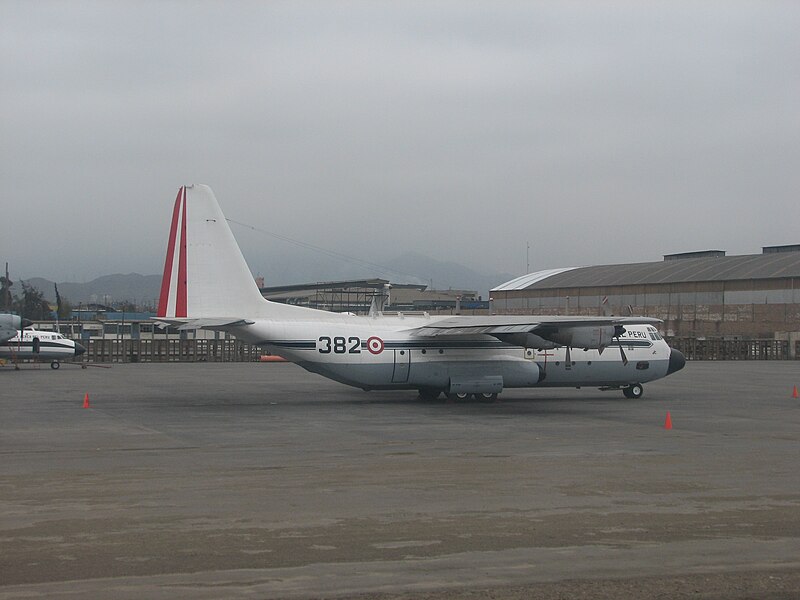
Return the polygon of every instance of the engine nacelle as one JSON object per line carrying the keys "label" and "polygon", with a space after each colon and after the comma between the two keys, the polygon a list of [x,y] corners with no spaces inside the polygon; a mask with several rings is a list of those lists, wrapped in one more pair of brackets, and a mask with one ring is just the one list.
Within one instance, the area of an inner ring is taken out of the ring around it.
{"label": "engine nacelle", "polygon": [[553,349],[560,345],[550,340],[545,339],[537,335],[530,333],[515,333],[513,334],[504,334],[496,336],[500,339],[508,343],[518,346],[529,348],[543,349]]}
{"label": "engine nacelle", "polygon": [[616,327],[612,325],[607,326],[582,326],[560,327],[556,330],[552,332],[537,332],[539,336],[561,346],[565,346],[577,348],[598,349],[603,349],[611,345],[614,337],[617,333]]}

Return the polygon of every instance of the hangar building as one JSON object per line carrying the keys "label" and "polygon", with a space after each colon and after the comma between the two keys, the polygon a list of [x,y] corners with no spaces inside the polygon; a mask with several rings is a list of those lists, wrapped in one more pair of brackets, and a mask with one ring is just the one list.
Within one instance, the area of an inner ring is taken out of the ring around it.
{"label": "hangar building", "polygon": [[488,302],[482,300],[474,290],[431,290],[424,284],[391,283],[387,279],[373,278],[375,279],[337,281],[267,287],[263,287],[263,281],[259,286],[262,295],[269,300],[279,302],[337,312],[352,312],[358,314],[367,314],[375,297],[386,295],[385,299],[384,310],[390,312],[400,311],[450,313],[466,310],[488,310]]}
{"label": "hangar building", "polygon": [[800,330],[800,245],[763,247],[762,254],[730,256],[719,250],[666,255],[664,261],[548,270],[524,275],[491,290],[493,312],[500,314],[624,315],[634,314],[664,319],[664,332],[671,337],[704,339],[797,340]]}

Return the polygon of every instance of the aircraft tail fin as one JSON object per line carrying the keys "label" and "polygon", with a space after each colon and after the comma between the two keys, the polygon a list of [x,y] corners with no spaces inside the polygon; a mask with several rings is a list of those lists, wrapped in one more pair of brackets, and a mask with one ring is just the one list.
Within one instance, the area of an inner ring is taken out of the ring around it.
{"label": "aircraft tail fin", "polygon": [[267,316],[286,307],[265,300],[260,292],[211,189],[205,185],[181,186],[174,204],[158,309],[158,317],[171,318],[216,318],[233,317],[237,318]]}

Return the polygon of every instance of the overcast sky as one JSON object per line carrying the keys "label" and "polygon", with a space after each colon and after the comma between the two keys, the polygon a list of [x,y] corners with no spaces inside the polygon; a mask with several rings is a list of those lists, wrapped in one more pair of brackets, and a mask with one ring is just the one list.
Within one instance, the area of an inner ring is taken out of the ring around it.
{"label": "overcast sky", "polygon": [[[800,2],[340,2],[0,2],[0,261],[9,261],[13,277],[41,276],[60,281],[86,281],[105,273],[161,273],[171,210],[179,185],[205,182],[213,188],[227,217],[291,238],[379,263],[411,250],[485,271],[523,274],[529,241],[531,270],[568,266],[659,260],[664,253],[721,248],[731,254],[758,253],[761,246],[800,242]],[[270,277],[272,263],[296,254],[313,261],[312,253],[234,225],[252,270]]]}

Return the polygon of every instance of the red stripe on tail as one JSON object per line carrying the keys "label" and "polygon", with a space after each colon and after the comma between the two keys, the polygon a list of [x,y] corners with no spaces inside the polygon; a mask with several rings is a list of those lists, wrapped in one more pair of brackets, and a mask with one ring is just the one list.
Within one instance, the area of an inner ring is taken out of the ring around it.
{"label": "red stripe on tail", "polygon": [[186,229],[187,225],[186,204],[186,189],[184,186],[181,232],[180,253],[178,271],[178,281],[176,307],[176,317],[187,317],[187,248]]}
{"label": "red stripe on tail", "polygon": [[179,190],[174,206],[167,250],[163,275],[157,316],[166,318],[172,270],[175,245],[177,232],[178,218],[181,206],[181,200],[184,189],[182,186]]}

